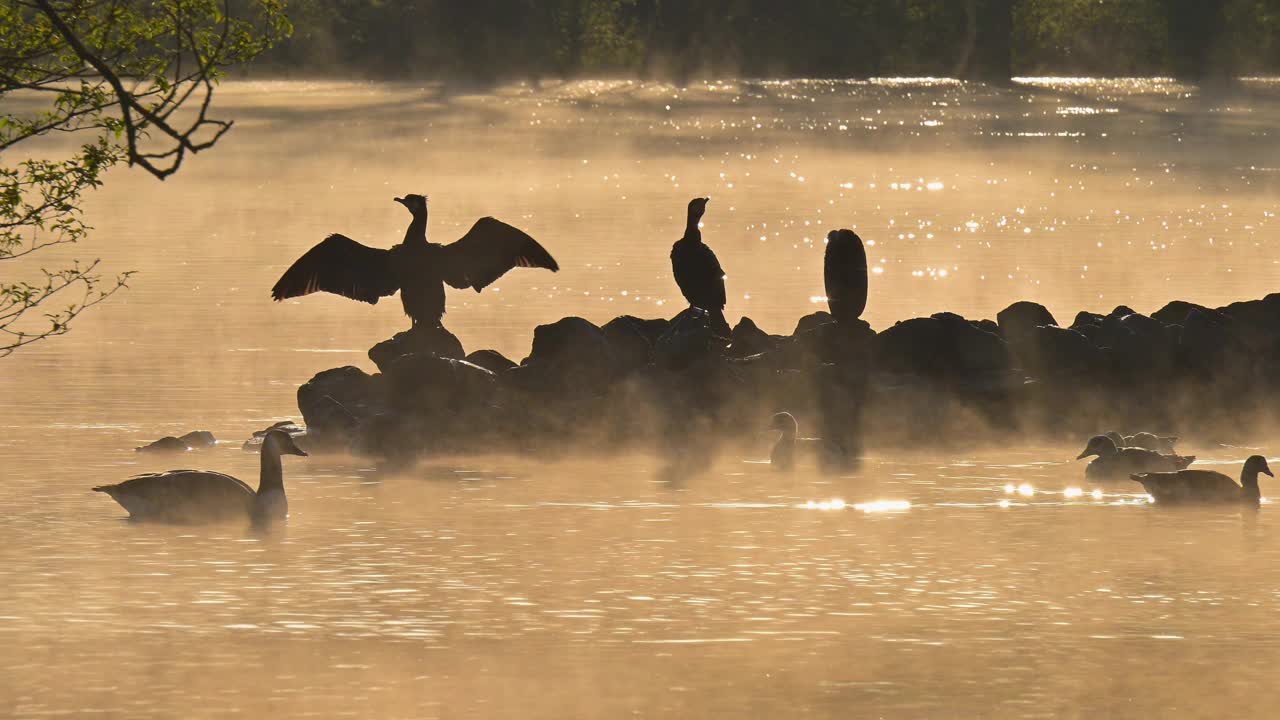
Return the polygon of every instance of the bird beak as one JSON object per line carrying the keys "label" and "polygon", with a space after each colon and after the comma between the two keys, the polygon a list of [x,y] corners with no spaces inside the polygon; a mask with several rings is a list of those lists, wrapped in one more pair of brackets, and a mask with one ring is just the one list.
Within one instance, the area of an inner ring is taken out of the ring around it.
{"label": "bird beak", "polygon": [[1269,467],[1265,467],[1260,471],[1271,477],[1275,477]]}
{"label": "bird beak", "polygon": [[397,197],[392,199],[394,200],[394,201],[403,205],[406,205],[406,199],[402,197]]}
{"label": "bird beak", "polygon": [[1086,448],[1086,450],[1081,453],[1081,454],[1077,456],[1077,460],[1085,458],[1091,455],[1091,454]]}

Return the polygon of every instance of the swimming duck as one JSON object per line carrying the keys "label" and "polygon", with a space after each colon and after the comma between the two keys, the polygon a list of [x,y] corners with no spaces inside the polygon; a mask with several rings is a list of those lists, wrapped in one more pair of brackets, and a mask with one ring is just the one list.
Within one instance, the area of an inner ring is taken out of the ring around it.
{"label": "swimming duck", "polygon": [[118,484],[98,486],[92,490],[106,493],[129,512],[131,519],[178,523],[194,523],[243,518],[261,524],[284,519],[288,512],[282,476],[281,454],[308,455],[296,446],[288,433],[274,429],[267,433],[262,446],[260,484],[256,492],[242,481],[231,476],[211,471],[181,470],[144,474]]}
{"label": "swimming duck", "polygon": [[781,432],[770,454],[770,462],[774,469],[782,471],[791,470],[794,466],[795,452],[798,433],[798,423],[794,416],[788,412],[780,412],[773,415],[768,430]]}
{"label": "swimming duck", "polygon": [[1129,436],[1125,436],[1112,430],[1105,435],[1112,439],[1119,448],[1132,447],[1142,448],[1166,454],[1174,454],[1174,446],[1179,438],[1175,436],[1159,436],[1149,432],[1139,432]]}
{"label": "swimming duck", "polygon": [[271,292],[275,301],[325,291],[375,305],[381,297],[400,292],[403,308],[415,327],[419,323],[438,325],[445,311],[445,283],[456,288],[473,288],[477,293],[515,267],[544,268],[556,272],[558,263],[537,241],[519,229],[491,217],[480,218],[461,239],[447,245],[427,242],[428,203],[425,195],[411,194],[394,200],[407,208],[413,217],[401,243],[389,249],[371,248],[340,234],[332,234],[301,256],[278,280]]}
{"label": "swimming duck", "polygon": [[1086,479],[1093,482],[1103,482],[1113,480],[1124,480],[1134,473],[1151,472],[1171,472],[1186,468],[1195,460],[1194,456],[1165,455],[1148,449],[1128,447],[1120,448],[1107,434],[1091,437],[1086,448],[1076,459],[1081,459],[1093,455],[1098,456],[1086,467]]}
{"label": "swimming duck", "polygon": [[1246,460],[1241,471],[1239,485],[1226,475],[1211,470],[1181,470],[1174,472],[1154,472],[1133,474],[1129,478],[1142,484],[1148,493],[1159,503],[1165,504],[1186,503],[1239,502],[1257,505],[1260,501],[1259,473],[1274,477],[1264,457],[1255,454]]}

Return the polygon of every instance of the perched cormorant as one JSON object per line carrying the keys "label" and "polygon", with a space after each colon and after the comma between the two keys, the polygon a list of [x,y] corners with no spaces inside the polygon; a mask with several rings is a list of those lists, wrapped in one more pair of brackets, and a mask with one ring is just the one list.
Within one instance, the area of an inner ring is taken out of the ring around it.
{"label": "perched cormorant", "polygon": [[1263,456],[1255,455],[1247,459],[1241,471],[1240,484],[1236,484],[1231,478],[1221,473],[1207,470],[1181,470],[1174,472],[1157,472],[1133,474],[1131,479],[1142,484],[1148,493],[1159,503],[1165,504],[1182,503],[1241,502],[1257,505],[1260,501],[1259,472],[1274,477]]}
{"label": "perched cormorant", "polygon": [[535,267],[558,271],[558,263],[539,243],[519,229],[490,217],[481,218],[459,241],[446,245],[427,242],[426,234],[428,214],[427,197],[412,194],[396,199],[414,215],[402,243],[389,249],[371,248],[340,234],[333,234],[307,252],[286,271],[272,289],[272,298],[277,301],[318,291],[325,291],[372,304],[399,291],[405,312],[415,326],[419,323],[438,324],[445,311],[444,282],[456,288],[473,287],[477,293],[514,267]]}
{"label": "perched cormorant", "polygon": [[714,252],[702,241],[699,224],[710,198],[694,198],[688,205],[686,229],[682,238],[674,243],[670,256],[675,279],[683,295],[692,307],[698,308],[708,313],[717,329],[727,334],[729,330],[723,311],[726,303],[725,274]]}
{"label": "perched cormorant", "polygon": [[824,281],[831,315],[840,323],[850,323],[858,319],[866,307],[868,291],[868,277],[867,260],[863,242],[857,234],[846,228],[828,233],[824,262]]}
{"label": "perched cormorant", "polygon": [[280,457],[284,454],[306,456],[287,433],[280,430],[272,430],[264,438],[261,455],[260,484],[256,492],[245,483],[231,476],[215,472],[191,470],[178,470],[141,475],[117,484],[93,487],[95,491],[106,493],[129,511],[131,519],[179,523],[194,523],[243,518],[261,524],[287,517],[288,507],[284,490]]}
{"label": "perched cormorant", "polygon": [[1081,459],[1093,455],[1098,456],[1086,467],[1086,478],[1093,482],[1102,482],[1112,480],[1124,480],[1134,473],[1151,472],[1172,472],[1186,468],[1195,460],[1195,456],[1168,455],[1141,448],[1127,447],[1119,448],[1111,438],[1105,435],[1091,437],[1086,448],[1076,459]]}

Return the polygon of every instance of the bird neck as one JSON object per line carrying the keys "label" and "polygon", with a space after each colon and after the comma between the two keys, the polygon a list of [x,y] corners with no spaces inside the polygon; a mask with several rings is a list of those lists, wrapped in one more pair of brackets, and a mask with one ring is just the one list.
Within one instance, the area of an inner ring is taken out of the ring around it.
{"label": "bird neck", "polygon": [[1243,495],[1247,498],[1256,501],[1260,499],[1260,489],[1258,481],[1258,471],[1254,470],[1242,470],[1240,479],[1243,490]]}
{"label": "bird neck", "polygon": [[701,235],[699,225],[702,214],[691,208],[688,213],[684,239],[699,242],[701,241]]}
{"label": "bird neck", "polygon": [[283,490],[282,466],[279,454],[263,447],[261,454],[260,484],[257,492],[259,496],[268,491],[276,489]]}
{"label": "bird neck", "polygon": [[426,212],[419,214],[415,213],[413,219],[407,229],[404,238],[404,244],[413,244],[417,243],[424,244],[427,242],[426,233],[428,216]]}

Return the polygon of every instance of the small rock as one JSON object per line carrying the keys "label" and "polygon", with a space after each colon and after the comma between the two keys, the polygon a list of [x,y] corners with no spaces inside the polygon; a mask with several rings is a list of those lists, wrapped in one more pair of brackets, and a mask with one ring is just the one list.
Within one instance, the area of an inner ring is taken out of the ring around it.
{"label": "small rock", "polygon": [[400,356],[412,354],[429,354],[445,358],[462,359],[465,355],[462,344],[454,335],[442,326],[422,323],[409,330],[398,333],[388,340],[378,343],[369,350],[368,356],[381,371]]}
{"label": "small rock", "polygon": [[501,373],[518,366],[516,363],[494,350],[485,349],[476,351],[466,356],[465,361],[472,364],[488,370],[494,373]]}
{"label": "small rock", "polygon": [[1026,301],[1020,301],[1012,304],[997,314],[997,322],[1001,335],[1009,342],[1017,342],[1029,334],[1035,328],[1041,326],[1056,326],[1057,322],[1049,311],[1044,306],[1037,303]]}

